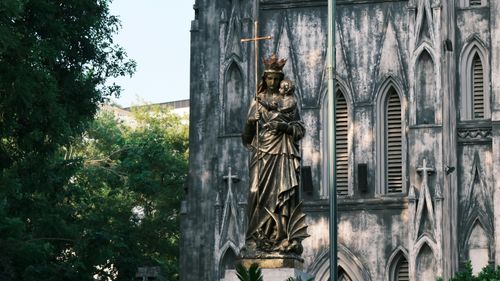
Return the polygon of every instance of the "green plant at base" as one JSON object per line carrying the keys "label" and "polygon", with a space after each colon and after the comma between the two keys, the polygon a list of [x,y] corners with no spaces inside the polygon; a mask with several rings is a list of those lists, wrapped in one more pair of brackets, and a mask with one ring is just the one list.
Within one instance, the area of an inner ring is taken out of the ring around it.
{"label": "green plant at base", "polygon": [[244,267],[244,266],[240,264],[236,265],[236,270],[238,279],[241,281],[263,281],[263,279],[262,272],[257,263],[253,263],[248,269]]}

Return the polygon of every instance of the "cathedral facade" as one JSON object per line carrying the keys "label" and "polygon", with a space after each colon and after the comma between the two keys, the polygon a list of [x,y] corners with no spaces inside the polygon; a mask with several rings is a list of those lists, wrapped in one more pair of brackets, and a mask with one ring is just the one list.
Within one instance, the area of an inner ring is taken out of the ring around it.
{"label": "cathedral facade", "polygon": [[[471,260],[475,273],[487,264],[500,265],[500,177],[494,175],[500,171],[500,0],[337,0],[336,19],[336,155],[338,210],[338,259],[340,280],[362,281],[431,280],[442,277],[446,280]],[[191,30],[190,147],[189,180],[182,208],[181,280],[223,280],[226,269],[232,268],[245,242],[249,152],[241,143],[241,133],[249,105],[256,93],[253,43],[242,43],[240,39],[254,36],[254,20],[260,23],[259,36],[272,36],[272,40],[259,42],[259,51],[263,58],[274,53],[289,60],[284,69],[285,76],[295,82],[297,103],[307,131],[301,142],[302,161],[300,190],[311,236],[303,241],[304,270],[320,281],[329,279],[329,261],[327,159],[327,88],[326,65],[327,28],[327,0],[196,0]]]}

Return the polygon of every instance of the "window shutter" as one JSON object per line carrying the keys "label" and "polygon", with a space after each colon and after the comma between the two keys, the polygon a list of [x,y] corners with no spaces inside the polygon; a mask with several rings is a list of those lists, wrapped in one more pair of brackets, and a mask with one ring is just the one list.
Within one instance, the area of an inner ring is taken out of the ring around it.
{"label": "window shutter", "polygon": [[386,146],[386,153],[387,193],[395,193],[402,192],[402,139],[401,106],[399,96],[392,87],[388,95],[386,107],[386,128],[385,132]]}
{"label": "window shutter", "polygon": [[396,281],[409,281],[409,273],[408,264],[407,260],[403,257],[401,257],[396,270]]}
{"label": "window shutter", "polygon": [[348,195],[348,126],[348,109],[346,99],[341,91],[337,91],[336,98],[336,166],[337,176],[336,180],[337,188],[337,195],[344,196]]}
{"label": "window shutter", "polygon": [[481,6],[482,2],[481,4],[481,0],[470,0],[469,2],[469,6]]}
{"label": "window shutter", "polygon": [[[338,279],[338,281],[352,281],[352,280],[342,268],[339,268],[338,271],[337,275]],[[330,278],[329,280],[331,280]]]}
{"label": "window shutter", "polygon": [[472,74],[473,96],[473,113],[474,119],[484,119],[484,82],[483,67],[479,55],[476,53],[473,59],[472,66]]}

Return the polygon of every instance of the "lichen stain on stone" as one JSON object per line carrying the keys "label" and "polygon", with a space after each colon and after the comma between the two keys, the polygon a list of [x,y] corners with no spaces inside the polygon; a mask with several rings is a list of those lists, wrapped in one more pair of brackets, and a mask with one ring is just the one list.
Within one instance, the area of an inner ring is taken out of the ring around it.
{"label": "lichen stain on stone", "polygon": [[485,151],[487,152],[483,154],[484,160],[483,160],[485,168],[486,167],[492,167],[493,165],[493,160],[492,153],[489,151]]}
{"label": "lichen stain on stone", "polygon": [[302,121],[303,121],[306,128],[306,136],[313,136],[317,126],[317,120],[314,115],[308,114],[303,114],[302,117]]}
{"label": "lichen stain on stone", "polygon": [[328,221],[325,217],[321,217],[316,221],[308,226],[308,232],[310,236],[316,238],[314,239],[307,239],[303,241],[316,241],[317,244],[313,245],[313,249],[318,249],[325,245],[329,243],[329,225]]}
{"label": "lichen stain on stone", "polygon": [[372,131],[370,127],[371,123],[371,119],[370,117],[363,114],[364,115],[360,116],[360,120],[356,122],[354,122],[353,127],[353,131],[356,132],[357,136],[358,145],[358,149],[364,152],[370,151],[373,143],[374,139]]}
{"label": "lichen stain on stone", "polygon": [[206,170],[205,170],[201,173],[201,177],[200,178],[202,182],[203,183],[207,184],[208,180],[209,182],[210,176],[210,172]]}
{"label": "lichen stain on stone", "polygon": [[349,60],[348,65],[355,66],[352,71],[353,79],[357,82],[355,92],[360,97],[367,98],[370,92],[370,88],[373,84],[372,78],[376,65],[375,61],[378,50],[376,46],[382,34],[384,23],[384,14],[381,9],[359,8],[361,9],[351,10],[349,15],[344,15],[341,17],[343,21],[342,32],[349,46],[347,50]]}
{"label": "lichen stain on stone", "polygon": [[[439,120],[437,121],[440,123],[442,123],[442,121],[438,121],[441,120],[442,120],[442,111],[440,110],[435,110],[435,120]],[[438,103],[441,104],[441,102]],[[436,109],[438,109],[437,107]],[[439,97],[438,98],[439,100]]]}
{"label": "lichen stain on stone", "polygon": [[[341,222],[339,224],[339,242],[343,244],[359,257],[378,257],[380,253],[384,251],[386,235],[384,229],[380,224],[378,215],[376,214],[365,211],[356,212],[355,216],[342,218]],[[372,264],[371,268],[378,268],[380,262],[376,259],[364,259],[364,261]]]}
{"label": "lichen stain on stone", "polygon": [[[489,28],[489,21],[481,14],[476,12],[470,11],[465,11],[462,15],[457,18],[457,27],[463,32],[464,38],[468,38],[471,34],[484,34]],[[472,22],[475,24],[470,24]]]}
{"label": "lichen stain on stone", "polygon": [[357,213],[355,218],[346,218],[341,220],[338,227],[339,231],[338,230],[339,240],[348,245],[352,245],[356,249],[361,249],[366,247],[377,240],[384,233],[380,226],[378,222],[378,216],[374,214],[371,214],[365,211],[360,211],[362,212]]}
{"label": "lichen stain on stone", "polygon": [[311,151],[313,147],[312,140],[309,136],[307,139],[307,137],[303,139],[302,138],[301,145],[304,153]]}
{"label": "lichen stain on stone", "polygon": [[[435,137],[430,134],[429,132],[425,132],[421,134],[420,135],[420,136],[415,137],[415,149],[419,152],[428,151],[432,151],[435,146],[435,141],[436,141]],[[430,159],[426,160],[429,161],[429,160]]]}
{"label": "lichen stain on stone", "polygon": [[322,57],[323,52],[319,49],[312,49],[306,56],[306,66],[311,69],[315,69],[316,68],[320,65],[322,64],[323,56]]}
{"label": "lichen stain on stone", "polygon": [[318,219],[312,219],[308,221],[308,234],[312,236],[303,241],[304,251],[303,256],[307,264],[311,264],[320,252],[324,251],[324,249],[329,247],[329,222],[326,217],[322,217]]}
{"label": "lichen stain on stone", "polygon": [[316,150],[312,150],[309,155],[310,159],[312,165],[318,165],[321,163],[322,157],[321,159],[321,154],[320,152]]}
{"label": "lichen stain on stone", "polygon": [[403,210],[399,215],[396,215],[392,216],[391,227],[391,238],[392,246],[394,249],[399,246],[401,245],[405,245],[406,243],[407,235],[406,231],[401,231],[407,229],[408,221],[409,221],[408,212],[407,210]]}

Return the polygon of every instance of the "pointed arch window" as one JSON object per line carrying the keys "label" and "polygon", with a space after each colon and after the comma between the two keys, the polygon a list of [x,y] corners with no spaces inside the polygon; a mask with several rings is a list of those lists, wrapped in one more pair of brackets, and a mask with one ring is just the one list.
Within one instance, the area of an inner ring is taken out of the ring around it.
{"label": "pointed arch window", "polygon": [[377,123],[377,165],[376,169],[377,175],[377,194],[401,194],[405,192],[404,175],[405,170],[403,150],[404,138],[404,120],[401,99],[396,88],[392,82],[388,82],[386,86],[382,88],[382,90],[377,101],[378,114]]}
{"label": "pointed arch window", "polygon": [[391,87],[387,96],[385,107],[385,128],[384,132],[385,136],[385,147],[386,183],[387,193],[402,193],[402,133],[401,110],[401,104],[397,92]]}
{"label": "pointed arch window", "polygon": [[[336,88],[337,90],[335,95],[336,103],[335,126],[336,126],[335,147],[335,161],[337,176],[336,175],[337,195],[340,196],[348,196],[352,194],[351,183],[349,176],[351,173],[351,167],[348,165],[351,155],[349,134],[350,126],[350,112],[348,96],[346,96],[343,90],[343,87],[337,84]],[[328,155],[326,152],[323,156],[323,170],[322,183],[320,191],[320,198],[325,199],[329,197],[328,174]],[[328,151],[328,125],[326,121],[322,125],[322,135],[323,151]],[[328,120],[328,102],[326,94],[325,96],[322,111],[323,116],[322,120]]]}
{"label": "pointed arch window", "polygon": [[239,134],[241,131],[243,122],[243,118],[242,101],[244,89],[243,88],[243,73],[240,67],[237,63],[233,61],[229,66],[226,71],[225,76],[225,85],[223,101],[224,123],[224,133],[229,134]]}
{"label": "pointed arch window", "polygon": [[392,280],[397,281],[409,281],[409,267],[407,259],[402,255],[401,255],[394,269],[394,276]]}
{"label": "pointed arch window", "polygon": [[460,99],[460,120],[464,121],[469,120],[478,120],[489,119],[491,115],[489,96],[489,81],[488,54],[482,44],[479,43],[478,40],[474,40],[462,51],[460,67],[461,84]]}
{"label": "pointed arch window", "polygon": [[391,256],[388,261],[387,276],[386,274],[385,280],[392,281],[410,281],[409,274],[409,264],[407,258],[407,253],[402,247],[398,247],[398,248]]}
{"label": "pointed arch window", "polygon": [[[342,267],[338,267],[338,271],[337,276],[339,281],[352,281],[352,279],[350,277],[345,271]],[[331,280],[330,278],[329,280]]]}
{"label": "pointed arch window", "polygon": [[472,62],[472,72],[471,70],[472,78],[471,76],[472,84],[472,91],[473,97],[472,101],[473,119],[484,119],[484,73],[482,63],[478,53],[475,53]]}
{"label": "pointed arch window", "polygon": [[336,94],[336,114],[335,118],[336,126],[336,138],[335,142],[336,146],[336,159],[335,159],[337,175],[336,181],[337,187],[337,195],[344,196],[348,195],[348,127],[349,123],[347,102],[342,92],[339,90]]}

